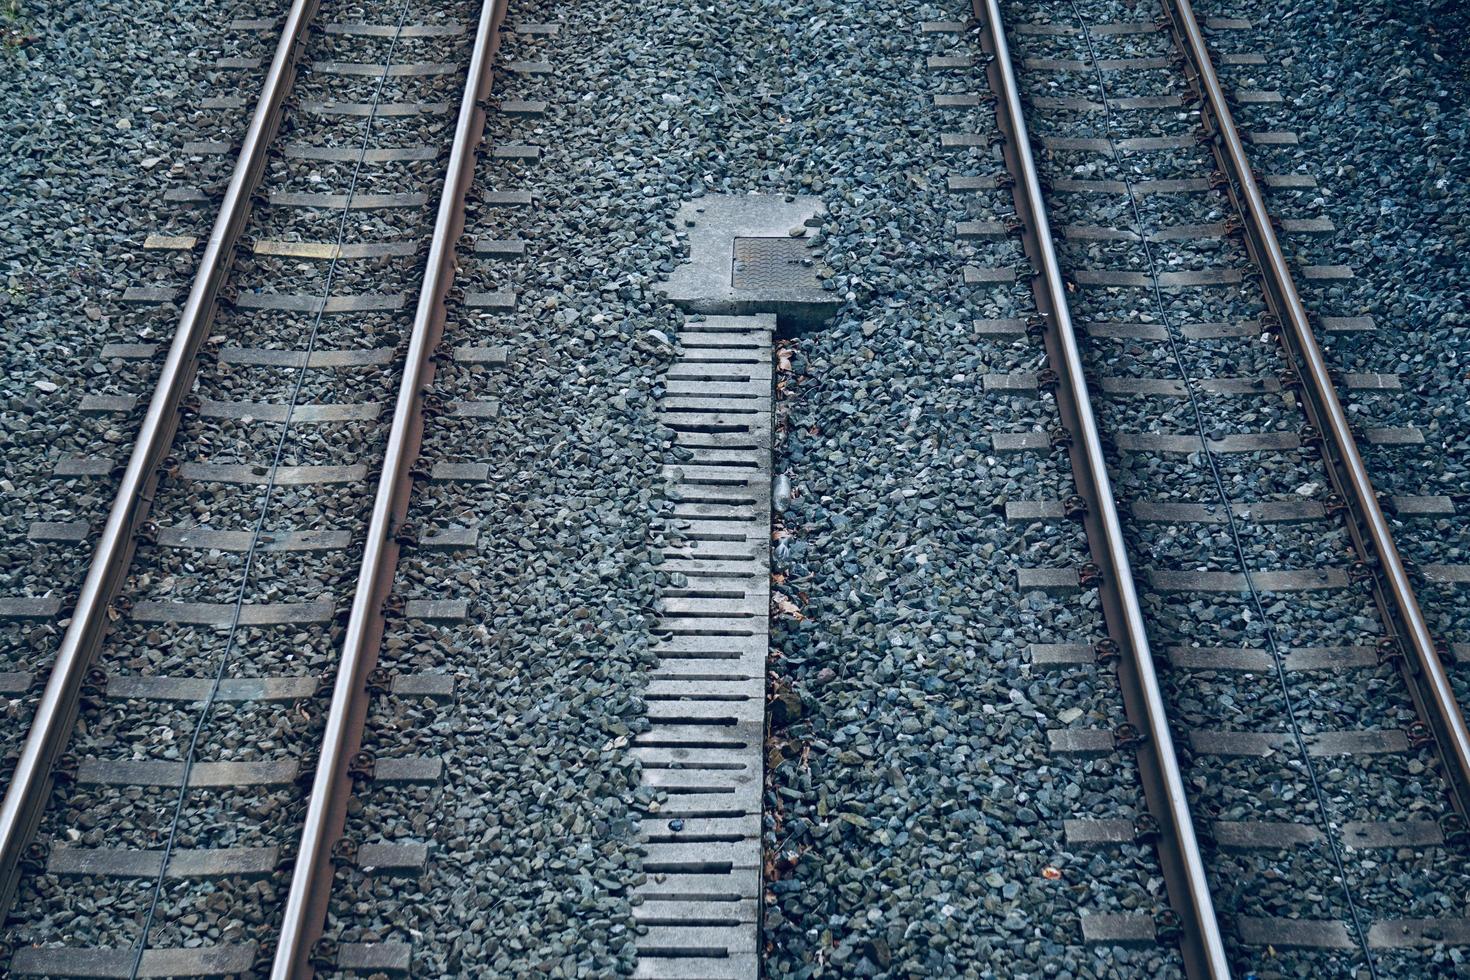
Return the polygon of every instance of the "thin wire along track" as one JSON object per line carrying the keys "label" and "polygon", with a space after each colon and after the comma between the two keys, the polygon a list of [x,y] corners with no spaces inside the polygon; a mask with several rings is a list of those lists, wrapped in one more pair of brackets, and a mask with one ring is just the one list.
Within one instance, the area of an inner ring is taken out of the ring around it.
{"label": "thin wire along track", "polygon": [[[1166,830],[1159,849],[1172,904],[1183,920],[1182,950],[1190,976],[1230,976],[1199,852],[1138,605],[1137,589],[1128,563],[1052,239],[997,0],[971,0],[977,21],[987,28],[984,41],[992,59],[987,68],[997,106],[1026,252],[1036,270],[1034,285],[1048,357],[1059,377],[1058,408],[1073,441],[1069,448],[1091,547],[1102,566],[1101,595],[1109,631],[1121,654],[1119,666],[1128,718],[1143,731],[1139,758],[1148,805]],[[1249,256],[1260,269],[1269,316],[1262,322],[1277,333],[1290,360],[1311,430],[1320,435],[1322,454],[1386,630],[1379,653],[1398,662],[1424,726],[1437,743],[1451,800],[1462,826],[1470,809],[1470,735],[1371,481],[1301,299],[1189,0],[1163,0],[1168,22],[1201,103],[1204,131],[1220,171],[1214,177],[1240,215]]]}
{"label": "thin wire along track", "polygon": [[1072,439],[1068,448],[1079,492],[1085,503],[1084,522],[1092,551],[1102,566],[1100,592],[1109,634],[1120,651],[1119,670],[1128,717],[1138,729],[1137,755],[1148,805],[1162,828],[1159,847],[1171,902],[1182,920],[1182,948],[1191,977],[1228,978],[1230,971],[1157,675],[1097,424],[1034,158],[998,0],[972,0],[974,16],[983,29],[983,43],[991,57],[987,70],[1001,132],[1005,135],[1004,157],[1015,182],[1013,190],[1027,254],[1035,271],[1033,283],[1048,355],[1059,377],[1057,406]]}
{"label": "thin wire along track", "polygon": [[477,149],[485,128],[485,101],[492,87],[494,61],[509,0],[485,0],[481,11],[401,379],[336,678],[271,975],[278,980],[310,976],[318,960],[330,964],[331,957],[316,949],[325,922],[333,873],[332,846],[342,833],[351,786],[348,765],[360,748],[367,705],[366,682],[376,663],[384,626],[383,605],[392,589],[399,551],[393,532],[405,519],[413,481],[410,470],[418,457],[422,439],[424,399],[434,376],[433,353],[444,331],[446,296],[455,275],[454,249],[463,229],[465,195],[474,177]]}
{"label": "thin wire along track", "polygon": [[[975,24],[981,26],[991,86],[1038,312],[1027,329],[1042,340],[1055,375],[1058,410],[1079,498],[1068,510],[1081,518],[1094,558],[1107,631],[1115,650],[1130,732],[1119,732],[1118,747],[1135,749],[1147,805],[1159,826],[1159,858],[1178,928],[1159,930],[1160,939],[1179,938],[1186,970],[1193,978],[1225,978],[1231,972],[1148,634],[1086,375],[998,0],[971,0]],[[273,979],[310,977],[317,968],[336,967],[334,944],[322,940],[331,897],[334,864],[355,776],[371,772],[372,757],[361,753],[371,674],[376,667],[399,558],[398,534],[408,512],[435,373],[434,355],[443,335],[467,195],[474,178],[508,0],[482,0],[410,334],[404,347],[402,370],[330,702],[271,968]],[[7,912],[51,793],[54,769],[71,736],[88,673],[104,639],[177,430],[211,327],[304,50],[319,0],[293,0],[170,347],[12,777],[0,802],[0,918]],[[1300,391],[1357,552],[1375,578],[1373,595],[1388,633],[1380,651],[1394,658],[1405,676],[1418,714],[1439,748],[1451,799],[1462,820],[1470,815],[1470,734],[1374,489],[1275,230],[1189,0],[1160,0],[1202,105],[1201,118],[1220,173],[1213,178],[1241,215],[1249,257],[1260,268],[1271,321],[1295,370],[1291,385]],[[136,976],[149,931],[146,922],[132,969]],[[158,865],[160,886],[169,861],[166,851]]]}
{"label": "thin wire along track", "polygon": [[314,0],[295,0],[288,12],[255,109],[158,380],[61,644],[0,808],[0,916],[10,908],[17,887],[19,865],[36,830],[50,794],[53,767],[67,744],[77,713],[79,695],[110,619],[109,613],[130,565],[138,530],[147,517],[162,466],[178,426],[181,403],[190,390],[197,368],[197,354],[210,332],[219,297],[229,275],[240,236],[251,213],[252,197],[262,176],[318,3]]}
{"label": "thin wire along track", "polygon": [[1222,172],[1228,177],[1230,194],[1245,223],[1247,249],[1264,274],[1266,299],[1282,330],[1281,338],[1301,377],[1304,399],[1311,423],[1326,439],[1323,453],[1340,499],[1347,505],[1349,531],[1370,569],[1380,573],[1375,596],[1390,634],[1385,652],[1401,653],[1400,644],[1407,644],[1409,657],[1399,660],[1419,713],[1437,741],[1453,803],[1463,819],[1470,816],[1470,733],[1386,520],[1279,241],[1195,15],[1190,0],[1163,0],[1178,44],[1193,68],[1193,80],[1203,100],[1203,113],[1210,122],[1211,145]]}

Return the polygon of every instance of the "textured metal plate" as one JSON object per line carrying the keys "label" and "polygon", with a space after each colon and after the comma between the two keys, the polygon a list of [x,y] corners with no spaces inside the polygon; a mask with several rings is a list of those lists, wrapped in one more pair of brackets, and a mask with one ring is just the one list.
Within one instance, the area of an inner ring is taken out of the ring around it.
{"label": "textured metal plate", "polygon": [[789,237],[782,238],[766,237],[738,237],[734,239],[733,250],[732,285],[737,289],[786,289],[819,288],[809,245],[805,240]]}

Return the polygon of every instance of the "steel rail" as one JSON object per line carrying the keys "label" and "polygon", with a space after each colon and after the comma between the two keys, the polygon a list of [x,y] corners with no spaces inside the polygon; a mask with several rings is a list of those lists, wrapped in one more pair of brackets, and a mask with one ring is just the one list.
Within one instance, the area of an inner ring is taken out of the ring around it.
{"label": "steel rail", "polygon": [[1162,829],[1159,850],[1171,904],[1180,917],[1185,965],[1191,977],[1226,978],[1230,970],[1179,765],[1105,459],[1103,442],[1091,404],[1090,393],[1034,157],[998,0],[971,0],[987,53],[992,56],[986,69],[996,105],[1008,168],[1016,181],[1013,189],[1026,252],[1034,267],[1033,285],[1042,319],[1048,356],[1058,375],[1057,406],[1072,438],[1068,448],[1079,493],[1086,503],[1084,521],[1091,549],[1101,568],[1101,595],[1109,634],[1120,650],[1119,673],[1128,717],[1143,734],[1137,752],[1146,800]]}
{"label": "steel rail", "polygon": [[218,303],[272,145],[319,0],[295,0],[287,14],[252,117],[158,379],[49,676],[0,807],[0,913],[9,908],[17,886],[20,861],[38,825],[50,793],[53,768],[69,739],[85,679],[108,626],[113,602],[130,566],[138,529],[146,517],[179,422],[180,404],[191,388],[197,368],[197,354],[210,332]]}
{"label": "steel rail", "polygon": [[312,975],[315,944],[322,934],[330,898],[333,846],[342,834],[351,786],[348,763],[359,750],[367,706],[366,680],[376,664],[384,626],[384,603],[392,589],[400,548],[393,534],[406,517],[413,480],[410,472],[422,444],[424,402],[435,372],[433,353],[442,336],[446,315],[446,297],[455,275],[455,246],[463,230],[465,196],[472,182],[486,120],[485,107],[493,81],[493,67],[509,0],[484,0],[474,43],[399,388],[323,738],[271,973],[274,980],[295,980]]}
{"label": "steel rail", "polygon": [[1406,639],[1412,659],[1401,665],[1417,707],[1440,748],[1452,801],[1463,816],[1470,816],[1470,733],[1370,478],[1275,230],[1190,1],[1163,0],[1178,42],[1193,67],[1198,88],[1214,127],[1211,144],[1222,171],[1230,179],[1230,193],[1244,221],[1247,247],[1263,274],[1267,301],[1283,329],[1281,338],[1303,379],[1304,400],[1313,426],[1326,437],[1323,455],[1352,519],[1347,523],[1359,551],[1369,565],[1375,556],[1381,567],[1383,590],[1376,590],[1391,640]]}

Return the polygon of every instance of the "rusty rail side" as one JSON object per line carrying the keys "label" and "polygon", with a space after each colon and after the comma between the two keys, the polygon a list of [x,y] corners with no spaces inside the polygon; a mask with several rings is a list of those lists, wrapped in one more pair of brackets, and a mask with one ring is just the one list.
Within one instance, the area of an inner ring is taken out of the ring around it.
{"label": "rusty rail side", "polygon": [[1108,634],[1118,650],[1118,668],[1127,716],[1138,733],[1137,756],[1146,801],[1161,829],[1158,846],[1171,904],[1181,920],[1181,949],[1191,978],[1226,978],[1230,971],[1176,753],[1104,455],[1102,438],[1092,409],[1088,385],[1034,158],[998,0],[971,0],[989,62],[986,72],[995,101],[1007,168],[1014,179],[1013,192],[1026,253],[1033,267],[1032,285],[1040,315],[1035,327],[1043,333],[1048,359],[1057,377],[1057,406],[1069,436],[1067,448],[1080,498],[1089,546],[1099,568],[1100,592]]}
{"label": "rusty rail side", "polygon": [[509,0],[484,0],[475,39],[393,416],[322,743],[272,969],[274,980],[296,980],[313,975],[315,948],[325,926],[333,874],[332,848],[342,834],[351,786],[348,765],[360,749],[367,708],[367,678],[376,665],[384,628],[384,602],[391,593],[400,549],[394,533],[406,516],[413,482],[411,472],[422,444],[424,403],[435,374],[433,354],[442,337],[446,316],[446,298],[455,274],[455,247],[463,230],[465,196],[472,183],[486,120],[485,105],[493,83],[493,68]]}
{"label": "rusty rail side", "polygon": [[295,0],[287,14],[260,95],[155,388],[123,474],[25,742],[0,805],[0,914],[11,907],[18,881],[19,865],[49,800],[54,765],[66,746],[76,717],[80,692],[109,623],[111,606],[131,564],[137,530],[145,520],[178,425],[180,404],[192,385],[197,367],[197,355],[209,333],[226,280],[276,133],[319,0]]}
{"label": "rusty rail side", "polygon": [[1419,714],[1439,747],[1452,801],[1462,820],[1470,816],[1470,733],[1388,525],[1296,286],[1190,1],[1163,0],[1173,33],[1192,70],[1191,80],[1202,100],[1202,116],[1220,172],[1225,176],[1231,199],[1243,220],[1247,249],[1262,273],[1266,300],[1298,379],[1310,425],[1323,437],[1322,452],[1337,495],[1347,509],[1349,533],[1367,568],[1376,572],[1374,596],[1389,634],[1384,651],[1398,660]]}

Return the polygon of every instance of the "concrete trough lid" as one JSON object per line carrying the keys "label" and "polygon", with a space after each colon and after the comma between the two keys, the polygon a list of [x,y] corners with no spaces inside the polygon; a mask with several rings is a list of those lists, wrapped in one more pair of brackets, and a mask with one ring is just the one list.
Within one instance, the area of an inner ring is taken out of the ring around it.
{"label": "concrete trough lid", "polygon": [[683,204],[676,219],[679,230],[689,237],[690,257],[658,288],[674,302],[692,313],[731,315],[775,312],[784,327],[816,325],[828,319],[838,304],[834,293],[822,288],[817,272],[820,257],[814,235],[826,210],[818,198],[771,195],[706,195]]}

